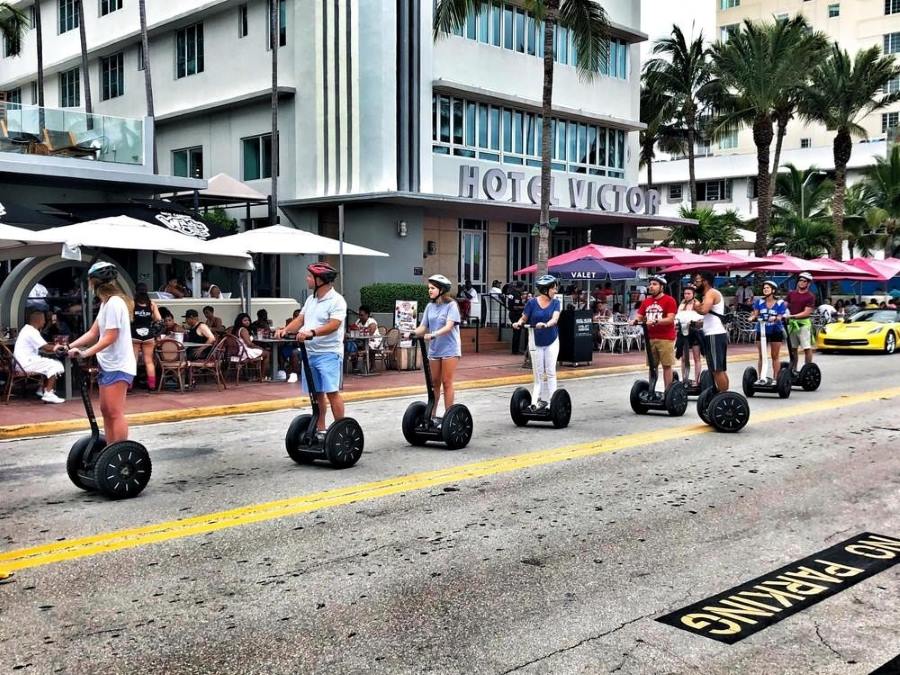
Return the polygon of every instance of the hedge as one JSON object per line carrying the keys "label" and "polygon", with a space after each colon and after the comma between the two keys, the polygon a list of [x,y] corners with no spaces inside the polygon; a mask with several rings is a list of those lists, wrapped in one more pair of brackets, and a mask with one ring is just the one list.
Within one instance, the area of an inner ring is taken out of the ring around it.
{"label": "hedge", "polygon": [[420,313],[428,302],[427,284],[401,283],[377,283],[360,288],[361,304],[369,306],[373,312],[394,312],[396,300],[404,300],[417,301]]}

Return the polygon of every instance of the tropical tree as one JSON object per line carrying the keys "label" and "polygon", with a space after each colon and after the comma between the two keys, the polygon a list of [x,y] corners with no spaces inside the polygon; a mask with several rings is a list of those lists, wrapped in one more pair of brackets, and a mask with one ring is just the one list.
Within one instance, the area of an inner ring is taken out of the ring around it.
{"label": "tropical tree", "polygon": [[646,125],[639,135],[640,151],[639,166],[647,166],[647,182],[649,189],[654,187],[652,170],[657,148],[664,152],[675,154],[684,152],[686,148],[683,136],[679,130],[666,123],[660,112],[667,103],[668,97],[666,93],[658,90],[653,90],[644,84],[641,89],[640,100],[640,121]]}
{"label": "tropical tree", "polygon": [[28,18],[22,11],[14,7],[11,3],[5,2],[0,2],[0,33],[8,46],[9,52],[11,56],[17,56],[20,52],[22,38],[28,27]]}
{"label": "tropical tree", "polygon": [[82,0],[77,0],[76,4],[79,27],[81,58],[81,66],[83,87],[84,91],[86,120],[88,129],[93,128],[92,107],[92,98],[90,84],[90,77],[88,55],[86,37],[85,14]]}
{"label": "tropical tree", "polygon": [[[810,219],[830,218],[830,199],[833,189],[833,183],[824,177],[824,173],[812,165],[803,171],[789,162],[783,166],[788,171],[777,173],[774,178],[775,195],[772,208],[773,223],[779,218],[794,215]],[[819,180],[814,179],[818,175],[823,175]]]}
{"label": "tropical tree", "polygon": [[688,160],[690,205],[692,210],[697,208],[697,199],[695,165],[695,149],[697,141],[702,138],[701,127],[707,107],[705,93],[712,78],[708,50],[704,45],[702,32],[689,43],[680,28],[674,25],[670,36],[655,42],[652,53],[657,56],[644,64],[644,80],[649,90],[665,93],[659,113],[662,120],[670,120],[673,126],[680,129],[685,139]]}
{"label": "tropical tree", "polygon": [[[532,13],[543,29],[543,59],[541,171],[541,205],[538,231],[537,274],[546,274],[549,251],[550,213],[552,118],[552,103],[554,72],[554,36],[557,25],[568,29],[573,37],[577,57],[576,68],[582,81],[590,81],[599,73],[600,67],[609,57],[609,20],[604,8],[593,0],[524,0],[525,9]],[[439,0],[435,8],[433,30],[435,40],[463,27],[468,17],[490,7],[489,0]]]}
{"label": "tropical tree", "polygon": [[43,55],[43,44],[41,14],[41,1],[36,1],[33,5],[33,13],[36,42],[37,90],[37,104],[39,107],[39,128],[43,130],[45,117],[44,104],[44,78]]}
{"label": "tropical tree", "polygon": [[773,221],[770,233],[770,249],[777,253],[786,253],[790,255],[808,259],[819,257],[828,252],[833,245],[835,238],[834,225],[827,219],[802,218],[798,213],[790,213]]}
{"label": "tropical tree", "polygon": [[727,41],[714,44],[711,49],[711,59],[716,79],[713,94],[719,116],[716,124],[718,128],[751,127],[757,154],[758,217],[756,223],[755,254],[763,257],[768,251],[772,196],[770,163],[772,141],[775,135],[776,108],[783,105],[787,95],[797,85],[796,63],[809,63],[820,47],[818,39],[802,39],[810,35],[808,23],[800,16],[787,20],[778,20],[773,23],[757,23],[746,19],[740,30],[730,35]]}
{"label": "tropical tree", "polygon": [[[270,93],[271,113],[271,147],[270,160],[271,188],[269,210],[269,224],[274,226],[277,222],[277,214],[278,204],[277,200],[278,166],[279,151],[278,142],[278,49],[280,41],[280,0],[269,0],[268,4],[269,10],[268,20],[269,26],[271,57],[271,89]],[[272,264],[273,272],[272,291],[275,292],[274,273],[276,265]]]}
{"label": "tropical tree", "polygon": [[882,56],[880,47],[876,46],[859,51],[853,59],[835,43],[828,57],[817,64],[810,74],[810,83],[805,92],[801,110],[807,119],[821,123],[834,132],[833,151],[835,171],[832,213],[835,235],[832,257],[841,261],[844,237],[843,224],[847,166],[851,157],[853,136],[866,137],[867,133],[860,123],[864,117],[899,100],[900,93],[885,93],[887,84],[895,77],[900,77],[900,70],[891,56]]}
{"label": "tropical tree", "polygon": [[[894,145],[887,158],[877,157],[875,166],[869,168],[861,187],[872,208],[867,211],[863,236],[858,243],[862,255],[869,255],[872,249],[883,249],[887,258],[900,253],[900,146]],[[858,186],[852,186],[848,191],[848,195]],[[846,231],[851,232],[849,225]],[[847,241],[850,243],[850,233]]]}
{"label": "tropical tree", "polygon": [[155,124],[155,116],[152,83],[151,64],[149,44],[149,36],[147,28],[145,0],[139,0],[138,4],[140,25],[142,58],[143,59],[145,94],[147,116],[154,125],[153,148],[153,169],[154,173],[158,173],[158,162],[156,145]]}
{"label": "tropical tree", "polygon": [[730,210],[719,213],[708,207],[693,209],[682,206],[679,211],[679,216],[687,222],[673,227],[669,236],[663,241],[661,245],[689,249],[692,253],[703,254],[715,250],[729,249],[740,240],[736,230],[743,223],[735,210]]}

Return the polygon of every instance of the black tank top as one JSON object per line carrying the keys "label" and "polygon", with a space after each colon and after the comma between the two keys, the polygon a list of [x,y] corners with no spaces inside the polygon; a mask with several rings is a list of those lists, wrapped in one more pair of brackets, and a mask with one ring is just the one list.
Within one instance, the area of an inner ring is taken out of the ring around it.
{"label": "black tank top", "polygon": [[132,338],[138,340],[147,340],[151,339],[150,332],[150,328],[152,321],[152,308],[151,304],[138,304],[136,303],[134,307],[134,316],[131,324]]}
{"label": "black tank top", "polygon": [[185,341],[189,342],[200,343],[206,342],[206,338],[198,334],[198,330],[201,325],[206,325],[202,322],[198,322],[195,326],[187,330],[185,334]]}

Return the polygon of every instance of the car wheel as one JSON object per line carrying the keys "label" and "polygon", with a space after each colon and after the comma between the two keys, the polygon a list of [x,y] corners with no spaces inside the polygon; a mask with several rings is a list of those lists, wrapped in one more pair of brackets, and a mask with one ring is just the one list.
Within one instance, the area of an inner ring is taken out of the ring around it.
{"label": "car wheel", "polygon": [[896,338],[895,334],[890,330],[885,337],[884,349],[884,353],[889,354],[893,354],[896,349]]}

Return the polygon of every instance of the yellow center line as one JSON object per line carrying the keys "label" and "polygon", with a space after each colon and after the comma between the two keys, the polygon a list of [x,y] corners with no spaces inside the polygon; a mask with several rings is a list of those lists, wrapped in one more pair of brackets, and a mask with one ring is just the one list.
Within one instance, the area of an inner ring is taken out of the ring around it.
{"label": "yellow center line", "polygon": [[[393,477],[387,479],[344,487],[181,519],[10,551],[0,554],[0,568],[8,572],[130,548],[318,510],[486,476],[508,473],[528,468],[709,433],[713,429],[703,424],[695,424],[600,439],[551,449],[535,451],[479,461],[458,466]],[[751,425],[841,408],[900,396],[900,386],[876,391],[845,395],[827,400],[780,407],[767,412],[751,415]]]}

